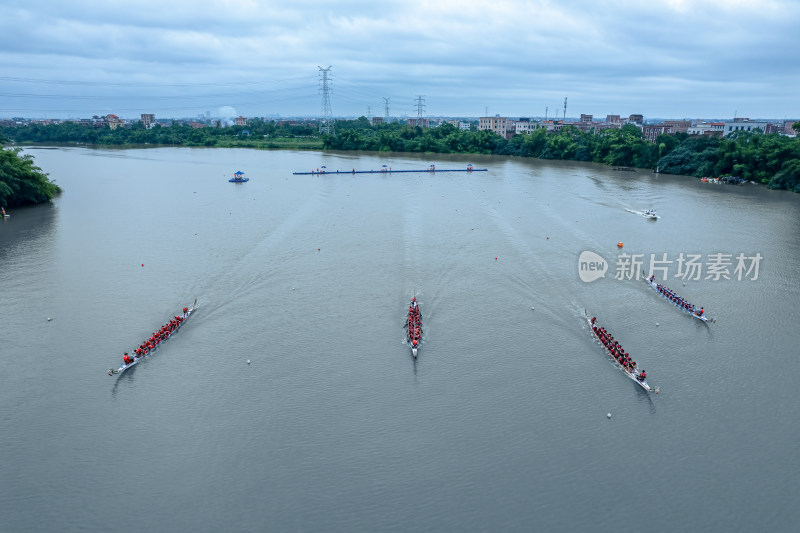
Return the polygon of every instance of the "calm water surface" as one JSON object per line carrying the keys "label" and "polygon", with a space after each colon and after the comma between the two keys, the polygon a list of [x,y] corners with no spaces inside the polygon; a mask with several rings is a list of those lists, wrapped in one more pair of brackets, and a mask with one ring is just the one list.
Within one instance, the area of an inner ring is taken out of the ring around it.
{"label": "calm water surface", "polygon": [[[1,531],[640,531],[787,531],[800,521],[797,399],[800,196],[753,186],[714,186],[683,177],[621,172],[595,165],[510,159],[211,149],[100,150],[61,148],[26,150],[66,191],[50,205],[15,210],[0,225],[0,524]],[[709,327],[678,311],[640,281],[613,279],[620,253],[677,257],[683,254],[762,254],[757,278],[683,280],[672,264],[667,284],[718,320]],[[643,366],[661,394],[646,394],[617,370],[593,340],[582,315],[587,308]],[[156,354],[119,378],[105,372],[195,297],[201,308]],[[423,312],[426,339],[416,363],[404,342],[403,319],[408,300],[416,293]],[[469,161],[489,172],[293,176],[292,171],[369,169],[464,168]],[[589,249],[610,263],[605,278],[586,284],[578,278],[578,255]],[[654,207],[662,217],[651,223],[635,212]],[[236,169],[252,178],[247,184],[227,183]]]}

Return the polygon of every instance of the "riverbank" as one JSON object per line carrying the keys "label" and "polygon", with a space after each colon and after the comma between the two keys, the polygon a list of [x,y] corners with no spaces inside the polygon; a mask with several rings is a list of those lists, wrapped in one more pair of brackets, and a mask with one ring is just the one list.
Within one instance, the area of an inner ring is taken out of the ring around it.
{"label": "riverbank", "polygon": [[307,150],[337,150],[353,152],[488,155],[501,155],[548,160],[568,160],[600,163],[615,168],[658,169],[661,174],[691,175],[697,178],[728,176],[764,184],[771,188],[800,192],[800,139],[774,134],[739,132],[724,138],[689,136],[685,134],[661,135],[653,142],[642,138],[642,132],[636,125],[628,124],[620,128],[586,132],[569,125],[554,133],[541,128],[524,135],[515,135],[508,139],[487,130],[477,131],[461,130],[448,123],[434,128],[411,127],[398,122],[372,125],[365,119],[337,121],[335,135],[320,135],[312,124],[279,124],[257,120],[247,126],[213,127],[192,127],[181,124],[145,129],[139,123],[127,128],[110,129],[68,123],[4,128],[0,133],[17,143],[69,142],[87,146],[169,146]]}
{"label": "riverbank", "polygon": [[26,141],[7,143],[6,147],[73,147],[138,149],[158,147],[194,147],[227,148],[277,149],[300,150],[321,150],[325,148],[322,139],[271,138],[267,139],[221,140],[213,145],[184,143],[172,144],[144,143],[122,143],[100,144],[80,141],[62,142],[50,141],[46,142],[38,141]]}

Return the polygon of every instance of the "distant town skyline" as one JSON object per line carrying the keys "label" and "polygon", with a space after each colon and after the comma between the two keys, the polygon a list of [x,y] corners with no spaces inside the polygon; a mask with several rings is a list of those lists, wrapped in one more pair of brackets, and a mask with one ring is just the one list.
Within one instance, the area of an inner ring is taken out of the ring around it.
{"label": "distant town skyline", "polygon": [[332,66],[330,100],[333,117],[383,116],[388,98],[390,117],[417,116],[417,98],[424,94],[425,116],[462,117],[500,116],[562,117],[564,97],[568,97],[567,117],[643,114],[645,118],[770,118],[778,120],[800,117],[800,72],[795,55],[799,44],[800,3],[792,0],[671,0],[602,2],[571,0],[497,0],[493,2],[396,0],[373,3],[351,0],[332,3],[309,0],[286,2],[156,1],[118,2],[31,0],[5,0],[0,6],[0,117],[72,118],[111,114],[135,119],[145,112],[161,117],[314,117],[322,115],[318,67]]}

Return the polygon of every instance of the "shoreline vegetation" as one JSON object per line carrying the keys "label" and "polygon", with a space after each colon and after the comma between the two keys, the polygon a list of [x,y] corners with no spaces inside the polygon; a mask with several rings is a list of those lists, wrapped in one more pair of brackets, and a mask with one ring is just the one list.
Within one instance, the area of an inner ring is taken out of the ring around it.
{"label": "shoreline vegetation", "polygon": [[336,135],[319,135],[316,122],[292,123],[251,119],[247,126],[197,127],[176,123],[170,126],[157,125],[147,130],[141,123],[114,129],[70,122],[6,127],[0,129],[0,135],[15,143],[60,143],[100,146],[143,146],[236,147],[263,149],[279,149],[505,155],[545,159],[594,162],[617,168],[632,168],[656,170],[661,173],[687,175],[697,177],[731,177],[763,184],[771,188],[800,192],[800,138],[756,132],[736,132],[726,137],[690,136],[683,133],[659,136],[655,143],[643,139],[641,130],[631,123],[618,129],[585,132],[568,125],[558,132],[548,132],[544,129],[506,139],[492,131],[460,130],[449,123],[432,128],[414,127],[398,122],[372,125],[365,116],[355,120],[340,120],[335,123]]}
{"label": "shoreline vegetation", "polygon": [[21,155],[22,148],[0,148],[0,207],[16,207],[43,203],[51,201],[55,195],[61,193],[62,189],[48,178],[48,174],[34,164],[34,157],[28,154]]}

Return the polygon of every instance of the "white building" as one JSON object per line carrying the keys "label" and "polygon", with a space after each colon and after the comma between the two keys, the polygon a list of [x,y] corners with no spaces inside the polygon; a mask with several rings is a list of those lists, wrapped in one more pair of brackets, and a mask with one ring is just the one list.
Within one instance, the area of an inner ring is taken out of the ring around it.
{"label": "white building", "polygon": [[716,123],[700,122],[695,125],[688,128],[686,132],[689,135],[721,135],[724,129],[725,123]]}
{"label": "white building", "polygon": [[736,120],[734,121],[728,121],[724,122],[723,136],[726,136],[734,132],[741,131],[751,132],[757,129],[760,129],[762,134],[767,131],[768,122],[760,122],[745,120]]}
{"label": "white building", "polygon": [[448,123],[452,125],[458,129],[462,131],[469,131],[470,129],[470,124],[469,122],[456,119],[451,119],[453,120],[447,120],[447,124]]}
{"label": "white building", "polygon": [[516,134],[529,134],[538,129],[545,127],[537,122],[532,121],[528,119],[521,119],[514,122],[514,130]]}

